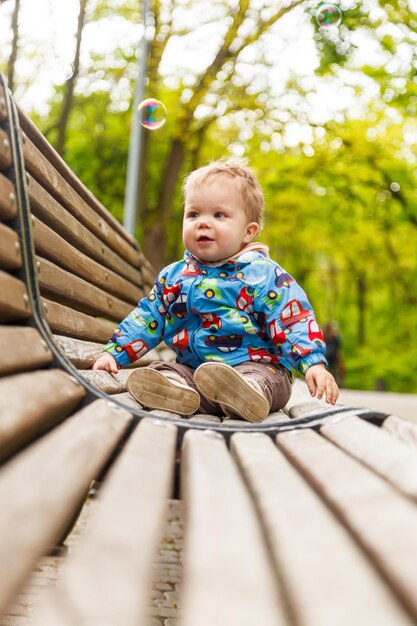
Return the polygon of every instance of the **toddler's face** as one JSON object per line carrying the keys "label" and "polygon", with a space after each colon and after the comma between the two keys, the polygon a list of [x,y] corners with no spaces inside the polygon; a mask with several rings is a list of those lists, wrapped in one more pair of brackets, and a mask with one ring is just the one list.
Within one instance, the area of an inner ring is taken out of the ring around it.
{"label": "toddler's face", "polygon": [[231,257],[254,238],[259,231],[259,225],[255,222],[249,223],[243,207],[243,199],[240,191],[234,183],[222,178],[210,180],[203,184],[191,189],[186,195],[185,202],[183,225],[183,238],[184,244],[191,254],[206,262],[217,262]]}

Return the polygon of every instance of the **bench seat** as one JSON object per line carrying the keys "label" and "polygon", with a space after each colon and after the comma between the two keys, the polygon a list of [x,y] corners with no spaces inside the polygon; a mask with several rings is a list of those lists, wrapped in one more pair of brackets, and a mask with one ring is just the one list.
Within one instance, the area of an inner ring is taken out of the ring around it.
{"label": "bench seat", "polygon": [[[304,383],[296,379],[289,404],[259,424],[217,416],[196,415],[186,419],[168,411],[145,411],[125,390],[130,373],[156,359],[171,361],[174,355],[164,344],[116,375],[89,369],[118,322],[152,286],[154,272],[131,236],[79,180],[24,113],[17,108],[0,75],[0,509],[0,626],[68,626],[117,624],[127,626],[183,626],[295,626],[410,626],[417,622],[417,425],[364,407],[330,406],[311,398]],[[46,554],[59,553],[58,581],[43,596],[36,611],[19,614],[19,596],[31,582],[31,572],[44,566]],[[182,557],[182,525],[178,522],[167,530],[166,521],[174,499],[177,512],[184,517],[184,553]],[[80,514],[89,518],[76,543],[71,529]],[[155,568],[165,558],[166,571],[155,589]],[[157,607],[149,613],[149,598],[158,597]],[[162,546],[176,546],[175,559]]]}

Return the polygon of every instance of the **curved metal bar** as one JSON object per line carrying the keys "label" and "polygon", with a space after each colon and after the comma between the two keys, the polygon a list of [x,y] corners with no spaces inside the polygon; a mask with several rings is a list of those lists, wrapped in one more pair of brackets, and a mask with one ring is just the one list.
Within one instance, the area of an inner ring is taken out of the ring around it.
{"label": "curved metal bar", "polygon": [[[82,405],[83,406],[103,397],[113,404],[128,409],[134,417],[130,432],[142,418],[150,416],[148,411],[127,406],[120,401],[93,386],[90,382],[80,375],[78,371],[60,351],[55,342],[44,314],[38,282],[29,198],[26,183],[26,173],[23,154],[21,129],[16,105],[0,73],[0,81],[3,85],[6,96],[13,163],[13,179],[16,189],[18,212],[18,221],[16,225],[21,238],[23,263],[20,273],[20,278],[26,285],[34,316],[27,322],[38,329],[53,355],[53,361],[50,367],[57,367],[65,371],[86,389],[86,395]],[[234,433],[262,433],[272,437],[282,431],[315,426],[325,421],[334,419],[345,414],[354,414],[367,419],[376,419],[380,421],[389,416],[366,408],[337,407],[300,418],[290,419],[271,424],[255,424],[243,422],[240,426],[218,423],[191,422],[180,418],[169,418],[162,415],[152,414],[152,418],[168,422],[176,426],[178,430],[177,446],[180,447],[184,435],[189,429],[214,431],[221,434],[228,442]]]}

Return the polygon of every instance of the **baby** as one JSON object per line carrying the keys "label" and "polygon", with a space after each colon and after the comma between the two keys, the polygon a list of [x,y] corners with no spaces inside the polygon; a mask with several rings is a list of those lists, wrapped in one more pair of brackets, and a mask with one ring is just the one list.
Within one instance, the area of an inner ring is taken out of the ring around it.
{"label": "baby", "polygon": [[184,193],[183,241],[186,248],[183,258],[160,271],[150,292],[120,324],[92,368],[114,372],[141,357],[164,340],[176,353],[176,363],[156,361],[132,373],[128,380],[128,390],[144,407],[170,411],[187,417],[197,412],[240,417],[251,422],[261,422],[270,412],[280,410],[290,399],[292,378],[291,367],[304,374],[310,393],[320,399],[325,394],[328,403],[335,404],[339,393],[335,379],[326,369],[325,342],[306,294],[291,276],[268,256],[268,246],[253,241],[260,231],[263,219],[263,193],[253,173],[247,166],[228,161],[214,162],[191,173],[185,180]]}

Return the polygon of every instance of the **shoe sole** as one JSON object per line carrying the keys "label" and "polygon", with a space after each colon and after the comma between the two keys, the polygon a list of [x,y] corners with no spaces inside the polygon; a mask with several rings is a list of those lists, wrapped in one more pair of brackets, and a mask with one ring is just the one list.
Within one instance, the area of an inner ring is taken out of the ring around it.
{"label": "shoe sole", "polygon": [[200,392],[210,400],[214,402],[221,403],[247,421],[252,422],[259,422],[266,418],[269,413],[270,408],[266,398],[253,388],[248,383],[241,375],[230,366],[222,364],[207,363],[199,367],[194,374],[194,380]]}
{"label": "shoe sole", "polygon": [[165,410],[183,415],[191,415],[198,410],[200,403],[200,398],[198,393],[191,388],[183,387],[179,387],[162,374],[156,370],[150,369],[133,372],[129,377],[127,383],[127,388],[130,394],[141,404],[145,407],[155,409]]}

